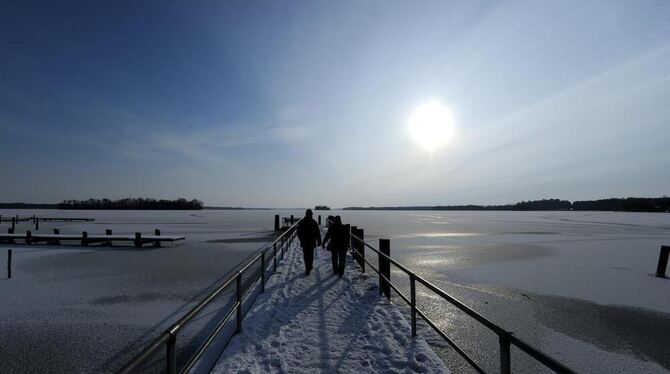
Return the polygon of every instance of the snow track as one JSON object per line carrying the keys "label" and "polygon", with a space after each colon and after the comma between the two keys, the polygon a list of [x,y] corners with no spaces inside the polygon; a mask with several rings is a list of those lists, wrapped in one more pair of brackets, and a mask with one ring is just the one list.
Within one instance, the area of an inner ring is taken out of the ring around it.
{"label": "snow track", "polygon": [[314,269],[309,277],[305,276],[301,248],[293,246],[275,272],[268,280],[265,293],[260,295],[254,306],[244,320],[242,332],[234,337],[219,359],[213,371],[219,373],[241,372],[246,373],[269,372],[282,373],[342,372],[347,373],[373,372],[396,373],[418,372],[441,373],[448,372],[443,363],[431,349],[422,337],[411,338],[409,324],[395,307],[384,298],[379,296],[375,278],[362,274],[349,255],[345,276],[341,279],[331,273],[330,253],[316,248]]}

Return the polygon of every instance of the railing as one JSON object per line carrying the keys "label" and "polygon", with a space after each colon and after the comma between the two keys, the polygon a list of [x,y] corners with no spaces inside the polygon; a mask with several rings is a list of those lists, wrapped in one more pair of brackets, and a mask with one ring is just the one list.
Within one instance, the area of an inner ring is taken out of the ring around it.
{"label": "railing", "polygon": [[[163,333],[155,339],[121,369],[118,373],[133,373],[141,371],[142,368],[163,346],[166,350],[166,370],[167,374],[185,373],[191,370],[199,359],[221,331],[235,314],[236,325],[235,335],[242,330],[243,312],[243,304],[256,287],[258,282],[262,283],[260,293],[265,290],[266,272],[270,264],[276,271],[277,263],[277,258],[280,253],[283,258],[285,251],[289,248],[296,236],[297,222],[272,242],[264,246],[257,255],[248,261],[243,266],[209,294]],[[177,357],[176,346],[178,334],[201,312],[220,295],[224,293],[232,284],[235,284],[235,302],[202,343],[181,368],[177,368]],[[259,260],[261,264],[261,272],[250,281],[250,285],[244,290],[242,284],[242,276]],[[272,250],[271,257],[266,253]]]}
{"label": "railing", "polygon": [[[416,283],[421,284],[443,299],[447,301],[493,332],[498,335],[500,351],[500,373],[505,374],[511,373],[511,345],[515,346],[551,370],[558,373],[576,373],[574,371],[543,352],[527,343],[483,316],[460,301],[447,293],[432,283],[411,271],[388,255],[366,242],[355,234],[350,232],[350,238],[354,240],[360,245],[351,245],[364,272],[366,263],[379,275],[380,294],[386,288],[390,287],[411,308],[411,336],[417,336],[417,315],[419,316],[480,374],[486,372],[460,347],[451,339],[429,318],[417,307]],[[390,281],[390,270],[382,269],[392,264],[409,276],[410,285],[410,294],[409,298]],[[365,257],[364,246],[377,253],[379,269],[375,268]],[[390,244],[388,239],[380,239],[380,248],[388,250]],[[384,292],[390,299],[390,291]]]}

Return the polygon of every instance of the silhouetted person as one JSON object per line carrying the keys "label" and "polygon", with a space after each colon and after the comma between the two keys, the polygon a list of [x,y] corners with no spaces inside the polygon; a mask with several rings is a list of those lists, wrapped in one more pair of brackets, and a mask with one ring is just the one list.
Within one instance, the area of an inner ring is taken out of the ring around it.
{"label": "silhouetted person", "polygon": [[349,234],[347,231],[347,227],[342,224],[340,216],[336,216],[332,221],[324,238],[322,247],[325,248],[328,241],[327,249],[331,252],[332,265],[333,269],[333,274],[338,274],[341,279],[345,271],[346,257],[346,253],[348,248],[349,238]]}
{"label": "silhouetted person", "polygon": [[320,229],[316,221],[312,217],[312,210],[307,208],[304,219],[298,224],[297,233],[303,252],[306,271],[306,275],[309,275],[313,266],[314,252],[314,248],[322,243]]}

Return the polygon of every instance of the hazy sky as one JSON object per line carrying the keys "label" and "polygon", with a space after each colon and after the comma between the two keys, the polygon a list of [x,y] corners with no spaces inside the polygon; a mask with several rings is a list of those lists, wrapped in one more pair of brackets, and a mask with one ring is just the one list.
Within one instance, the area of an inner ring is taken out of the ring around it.
{"label": "hazy sky", "polygon": [[[670,1],[434,1],[42,1],[3,1],[0,7],[0,201],[58,202],[63,199],[98,197],[200,198],[207,204],[266,207],[447,204],[466,203],[502,203],[549,197],[573,200],[618,196],[658,196],[670,193]],[[408,135],[407,120],[418,105],[435,100],[450,108],[455,118],[456,132],[449,144],[429,154]]]}

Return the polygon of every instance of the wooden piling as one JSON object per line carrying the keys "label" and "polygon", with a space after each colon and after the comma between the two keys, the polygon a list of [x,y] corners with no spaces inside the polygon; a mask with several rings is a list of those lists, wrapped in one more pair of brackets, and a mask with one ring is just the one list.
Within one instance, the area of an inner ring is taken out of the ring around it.
{"label": "wooden piling", "polygon": [[318,215],[318,224],[320,227],[322,223],[321,219],[321,215]]}
{"label": "wooden piling", "polygon": [[136,248],[141,248],[142,246],[142,242],[141,233],[136,231],[135,236],[134,244]]}
{"label": "wooden piling", "polygon": [[32,238],[32,234],[31,231],[27,231],[26,234],[25,243],[30,246]]}
{"label": "wooden piling", "polygon": [[[161,233],[160,229],[155,229],[154,233],[156,237],[161,235]],[[160,241],[156,241],[154,244],[154,247],[160,247]]]}
{"label": "wooden piling", "polygon": [[36,217],[35,220],[35,230],[38,231],[39,231],[39,217]]}
{"label": "wooden piling", "polygon": [[7,278],[10,279],[11,279],[12,275],[12,249],[8,249],[8,251],[7,256],[8,254],[7,261]]}
{"label": "wooden piling", "polygon": [[661,249],[657,266],[657,270],[655,275],[658,277],[665,278],[666,276],[666,270],[668,262],[669,256],[670,258],[670,246],[662,246]]}
{"label": "wooden piling", "polygon": [[279,215],[275,215],[274,230],[275,231],[280,231],[280,217]]}
{"label": "wooden piling", "polygon": [[[58,228],[54,228],[53,231],[54,235],[60,235],[60,230]],[[60,245],[60,241],[57,239],[56,239],[51,243],[55,245]]]}
{"label": "wooden piling", "polygon": [[[390,300],[391,296],[391,291],[389,282],[386,281],[386,279],[391,280],[390,269],[390,262],[382,256],[380,254],[378,259],[379,263],[380,279],[379,277],[380,285],[380,293],[384,294],[385,297]],[[390,257],[390,239],[379,239],[379,248],[380,252]],[[381,276],[382,275],[387,278],[385,279]]]}
{"label": "wooden piling", "polygon": [[15,231],[16,222],[16,218],[14,217],[12,217],[12,221],[11,228],[13,234]]}
{"label": "wooden piling", "polygon": [[[110,229],[106,229],[105,231],[105,235],[107,236],[111,236],[112,234],[112,230]],[[112,245],[112,240],[107,238],[106,245],[111,247]]]}
{"label": "wooden piling", "polygon": [[88,233],[85,231],[83,231],[82,234],[81,242],[81,246],[88,246]]}

